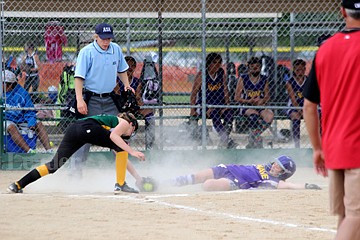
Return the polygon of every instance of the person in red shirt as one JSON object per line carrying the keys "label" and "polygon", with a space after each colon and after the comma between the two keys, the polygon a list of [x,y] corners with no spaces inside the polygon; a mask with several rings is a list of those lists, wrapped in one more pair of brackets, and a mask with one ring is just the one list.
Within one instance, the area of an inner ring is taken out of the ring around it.
{"label": "person in red shirt", "polygon": [[[344,30],[336,34],[322,43],[315,57],[309,77],[305,84],[303,94],[305,98],[303,112],[306,125],[313,149],[313,158],[315,171],[325,177],[329,175],[330,208],[332,213],[339,216],[337,234],[335,239],[360,239],[360,154],[360,123],[358,115],[360,108],[360,96],[358,90],[360,75],[360,0],[342,0],[341,12],[347,25]],[[322,134],[320,134],[319,118],[317,108],[321,103],[322,118],[321,116]]]}
{"label": "person in red shirt", "polygon": [[46,56],[48,61],[52,63],[62,61],[62,54],[63,56],[62,46],[68,45],[67,44],[67,38],[64,31],[64,28],[59,21],[51,21],[46,24],[46,28],[44,36],[45,45],[46,49]]}

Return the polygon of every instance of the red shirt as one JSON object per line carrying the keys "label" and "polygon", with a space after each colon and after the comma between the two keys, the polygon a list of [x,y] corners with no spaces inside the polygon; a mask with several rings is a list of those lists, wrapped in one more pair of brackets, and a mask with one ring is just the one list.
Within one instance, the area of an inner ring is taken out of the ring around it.
{"label": "red shirt", "polygon": [[339,32],[326,41],[319,49],[314,60],[309,78],[304,87],[304,97],[312,102],[321,104],[322,119],[322,146],[325,156],[326,168],[334,169],[360,168],[360,68],[360,31],[358,30]]}

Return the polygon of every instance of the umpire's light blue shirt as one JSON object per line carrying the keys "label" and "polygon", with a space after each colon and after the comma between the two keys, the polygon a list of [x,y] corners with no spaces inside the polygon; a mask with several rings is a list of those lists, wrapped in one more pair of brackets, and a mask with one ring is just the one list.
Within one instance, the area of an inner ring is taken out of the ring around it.
{"label": "umpire's light blue shirt", "polygon": [[128,70],[128,65],[125,60],[119,45],[111,42],[107,50],[102,50],[94,39],[94,42],[88,45],[81,49],[77,58],[76,66],[75,71],[75,77],[78,77],[84,79],[84,85],[85,89],[93,92],[99,94],[112,92],[116,84],[117,72],[124,72]]}

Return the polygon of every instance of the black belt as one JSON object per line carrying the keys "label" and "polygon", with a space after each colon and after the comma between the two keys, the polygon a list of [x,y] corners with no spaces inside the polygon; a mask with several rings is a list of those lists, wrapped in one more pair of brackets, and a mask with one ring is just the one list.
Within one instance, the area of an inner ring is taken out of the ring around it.
{"label": "black belt", "polygon": [[86,93],[92,96],[94,96],[102,98],[108,97],[112,94],[110,93],[104,93],[100,94],[89,91],[86,91]]}

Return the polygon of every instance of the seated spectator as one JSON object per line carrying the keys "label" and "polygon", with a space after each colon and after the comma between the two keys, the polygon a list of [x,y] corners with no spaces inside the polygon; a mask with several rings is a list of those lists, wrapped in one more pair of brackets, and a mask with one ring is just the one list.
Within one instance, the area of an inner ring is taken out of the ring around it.
{"label": "seated spectator", "polygon": [[[154,113],[153,109],[140,109],[136,114],[141,116],[145,121],[145,146],[146,150],[149,150],[153,148],[155,139],[155,124]],[[136,77],[133,75],[136,69],[137,62],[136,61],[132,56],[126,56],[125,59],[126,61],[129,66],[127,73],[130,85],[135,91],[136,92],[136,96],[137,102],[139,106],[144,106],[144,103],[142,99],[143,89],[143,84],[140,79]],[[119,84],[121,95],[125,91],[123,83],[119,80]]]}
{"label": "seated spectator", "polygon": [[[293,61],[293,71],[292,76],[286,83],[286,88],[289,98],[287,106],[292,107],[303,107],[304,99],[302,93],[305,82],[307,78],[305,74],[306,68],[306,62],[301,59],[297,59]],[[288,109],[286,113],[288,117],[292,123],[292,134],[294,142],[296,148],[300,148],[300,128],[301,120],[303,117],[302,109]]]}
{"label": "seated spectator", "polygon": [[[228,88],[226,84],[226,74],[222,67],[222,57],[217,53],[209,53],[206,58],[206,103],[212,105],[228,105],[230,102]],[[207,108],[206,116],[211,119],[214,127],[220,138],[220,142],[219,147],[231,148],[235,148],[238,146],[229,136],[232,129],[233,113],[233,109],[221,108]],[[202,74],[200,71],[195,78],[191,94],[190,101],[191,105],[201,104],[202,96],[201,86],[202,84]],[[200,109],[192,108],[190,114],[194,117],[201,115]]]}
{"label": "seated spectator", "polygon": [[[30,153],[34,153],[35,149],[31,149],[22,136],[19,130],[26,130],[30,135],[34,132],[36,133],[44,147],[47,152],[52,152],[48,135],[42,123],[37,121],[36,116],[36,110],[27,110],[21,109],[19,110],[9,109],[5,111],[5,124],[6,130],[16,144],[25,152]],[[5,75],[2,71],[3,84],[6,94],[6,108],[34,108],[34,104],[31,100],[29,93],[17,83],[17,80],[15,74],[8,70],[5,70]]]}
{"label": "seated spectator", "polygon": [[261,134],[269,127],[273,120],[274,116],[273,111],[269,109],[259,108],[251,108],[251,106],[265,106],[270,98],[268,78],[265,76],[260,74],[261,70],[262,64],[260,59],[256,57],[252,57],[247,63],[248,67],[248,73],[240,75],[235,94],[235,101],[241,104],[250,107],[242,108],[240,110],[240,115],[248,116],[250,131],[246,148],[263,148],[263,141]]}

